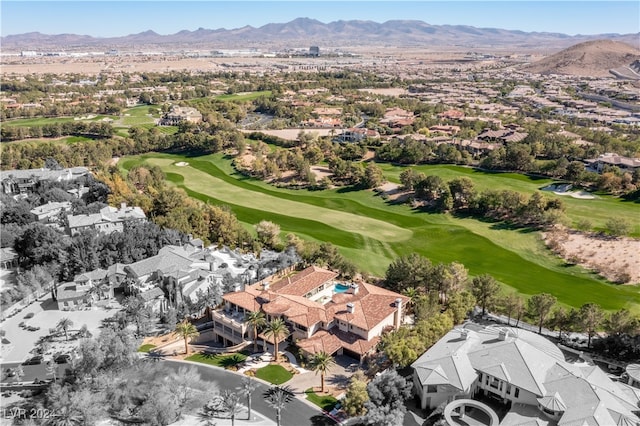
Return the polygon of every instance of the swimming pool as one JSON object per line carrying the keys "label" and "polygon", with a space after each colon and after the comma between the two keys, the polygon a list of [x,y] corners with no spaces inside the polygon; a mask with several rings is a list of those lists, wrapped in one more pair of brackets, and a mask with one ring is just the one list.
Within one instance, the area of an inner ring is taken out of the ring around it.
{"label": "swimming pool", "polygon": [[336,284],[333,291],[336,293],[342,293],[346,292],[352,287],[348,286],[350,285]]}

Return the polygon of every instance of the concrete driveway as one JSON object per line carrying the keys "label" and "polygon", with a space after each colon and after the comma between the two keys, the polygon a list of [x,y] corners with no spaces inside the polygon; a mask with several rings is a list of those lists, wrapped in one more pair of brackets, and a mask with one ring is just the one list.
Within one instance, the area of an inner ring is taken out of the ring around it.
{"label": "concrete driveway", "polygon": [[[338,397],[345,392],[351,377],[357,369],[358,361],[352,358],[344,356],[335,356],[336,363],[329,371],[325,377],[325,389],[331,392],[334,396]],[[311,371],[306,373],[297,374],[286,384],[291,386],[296,392],[301,393],[310,388],[315,388],[319,389],[321,385],[321,375]]]}

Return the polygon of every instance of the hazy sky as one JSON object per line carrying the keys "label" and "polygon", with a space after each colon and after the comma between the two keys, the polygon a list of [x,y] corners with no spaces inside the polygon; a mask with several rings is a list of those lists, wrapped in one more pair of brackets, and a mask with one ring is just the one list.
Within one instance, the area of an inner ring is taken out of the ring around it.
{"label": "hazy sky", "polygon": [[152,30],[160,34],[172,34],[182,30],[237,28],[247,25],[258,27],[268,23],[284,23],[299,17],[313,18],[325,23],[333,21],[358,19],[382,22],[393,19],[413,19],[435,24],[466,25],[514,30],[558,32],[567,34],[640,33],[640,1],[464,1],[246,1],[123,1],[94,1],[90,0],[73,2],[47,1],[1,1],[0,3],[1,31],[2,36],[36,31],[46,34],[74,33],[103,37],[120,36]]}

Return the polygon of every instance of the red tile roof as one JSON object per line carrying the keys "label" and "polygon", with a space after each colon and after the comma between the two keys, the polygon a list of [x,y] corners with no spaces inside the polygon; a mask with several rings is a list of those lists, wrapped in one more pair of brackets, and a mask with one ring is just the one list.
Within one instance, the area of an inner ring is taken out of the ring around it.
{"label": "red tile roof", "polygon": [[310,266],[292,277],[286,277],[270,285],[270,290],[282,294],[286,294],[299,296],[303,296],[323,284],[337,277],[338,273],[314,266]]}

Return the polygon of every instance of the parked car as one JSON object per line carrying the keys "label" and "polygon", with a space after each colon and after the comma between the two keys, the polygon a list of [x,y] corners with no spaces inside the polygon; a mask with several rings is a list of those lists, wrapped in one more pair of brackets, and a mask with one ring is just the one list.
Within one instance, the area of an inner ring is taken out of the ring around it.
{"label": "parked car", "polygon": [[43,357],[41,356],[35,356],[23,362],[23,365],[34,365],[41,364],[43,359]]}
{"label": "parked car", "polygon": [[68,354],[61,354],[63,355],[59,355],[54,358],[54,362],[57,364],[65,364],[69,362],[71,358],[72,357]]}

